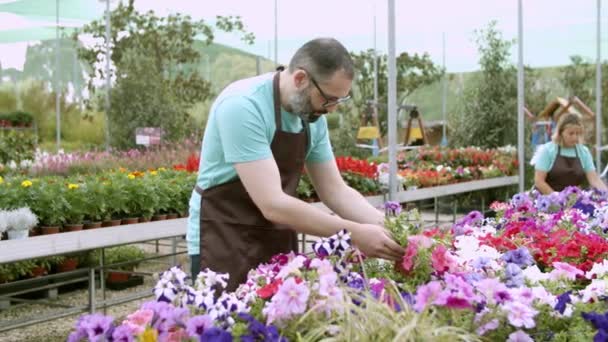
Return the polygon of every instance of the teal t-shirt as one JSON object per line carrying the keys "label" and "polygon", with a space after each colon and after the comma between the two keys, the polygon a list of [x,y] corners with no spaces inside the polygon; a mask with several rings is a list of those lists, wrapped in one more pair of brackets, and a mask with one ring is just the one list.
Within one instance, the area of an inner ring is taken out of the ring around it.
{"label": "teal t-shirt", "polygon": [[[197,186],[206,189],[228,182],[236,178],[237,174],[233,164],[265,159],[272,156],[271,145],[276,129],[273,96],[272,81],[274,72],[232,83],[220,93],[211,107],[202,145]],[[310,143],[306,157],[306,163],[323,162],[333,160],[334,156],[330,142],[326,119],[323,115],[319,120],[310,124]],[[199,254],[199,238],[200,196],[194,191],[190,201],[190,213],[187,237],[189,254]],[[301,132],[303,128],[301,120],[298,116],[282,110],[282,130],[294,133]]]}
{"label": "teal t-shirt", "polygon": [[[553,142],[548,142],[547,144],[541,145],[535,155],[534,160],[535,170],[546,172],[549,172],[553,166],[555,159],[556,159],[559,146]],[[577,144],[575,147],[567,148],[562,147],[559,154],[566,157],[576,157],[577,153],[583,169],[586,172],[594,171],[595,168],[591,154],[588,148],[581,144]]]}

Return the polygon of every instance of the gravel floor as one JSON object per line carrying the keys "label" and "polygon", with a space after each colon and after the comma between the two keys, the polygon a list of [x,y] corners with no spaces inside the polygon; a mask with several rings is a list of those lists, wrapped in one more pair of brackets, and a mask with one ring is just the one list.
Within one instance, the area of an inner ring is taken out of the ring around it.
{"label": "gravel floor", "polygon": [[[26,327],[18,328],[0,333],[0,342],[47,342],[64,341],[72,330],[80,313],[51,321]],[[145,276],[142,285],[119,291],[106,290],[106,299],[118,298],[142,292],[149,292],[150,296],[146,298],[107,308],[107,314],[121,320],[128,314],[136,310],[144,302],[153,299],[151,290],[156,281],[151,276]],[[4,322],[27,317],[33,317],[54,312],[58,308],[37,304],[23,304],[21,305],[14,305],[5,310],[0,310],[0,321]],[[69,305],[86,305],[88,301],[88,290],[84,288],[64,293],[59,295],[56,302]],[[140,265],[137,270],[141,272],[158,272],[166,269],[170,259],[164,258],[157,261],[146,262]],[[187,266],[189,262],[186,255],[180,255],[176,258],[178,263]],[[151,244],[136,244],[151,253],[155,251],[155,246]],[[160,246],[160,251],[169,253],[169,247]],[[96,294],[98,300],[103,299],[98,287]]]}
{"label": "gravel floor", "polygon": [[[64,341],[72,330],[79,314],[47,322],[27,327],[14,329],[9,331],[0,333],[0,342],[47,342]],[[45,305],[33,304],[17,305],[5,310],[0,310],[0,321],[11,320],[26,317],[33,317],[51,312],[55,309]],[[121,320],[128,314],[134,311],[144,302],[152,299],[152,294],[151,297],[107,308],[107,314]],[[132,294],[151,290],[155,283],[153,278],[148,276],[143,278],[145,284],[120,291],[105,291],[108,299],[121,297]],[[58,302],[73,305],[82,305],[88,303],[88,292],[86,288],[58,295]],[[158,272],[167,268],[166,264],[152,262],[140,265],[137,271],[148,272]],[[452,215],[439,215],[439,227],[451,226]],[[434,221],[435,217],[432,212],[423,212],[423,218],[428,226],[435,226]],[[187,266],[189,261],[186,255],[178,255],[177,263]],[[151,244],[136,244],[151,253],[155,252],[155,246]],[[159,251],[169,253],[170,247],[161,246]],[[101,293],[97,290],[97,298],[101,301]],[[170,260],[166,258],[166,263]],[[179,244],[183,246],[183,242]]]}

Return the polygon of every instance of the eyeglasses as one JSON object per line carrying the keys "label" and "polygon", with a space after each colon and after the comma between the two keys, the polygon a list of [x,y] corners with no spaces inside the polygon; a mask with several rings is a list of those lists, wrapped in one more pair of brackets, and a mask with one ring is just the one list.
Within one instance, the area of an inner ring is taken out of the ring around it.
{"label": "eyeglasses", "polygon": [[299,68],[304,71],[305,71],[313,84],[317,89],[323,98],[324,98],[325,102],[322,106],[324,108],[330,107],[341,104],[351,99],[351,95],[348,95],[344,97],[327,96],[320,87],[316,81],[308,71],[302,68]]}

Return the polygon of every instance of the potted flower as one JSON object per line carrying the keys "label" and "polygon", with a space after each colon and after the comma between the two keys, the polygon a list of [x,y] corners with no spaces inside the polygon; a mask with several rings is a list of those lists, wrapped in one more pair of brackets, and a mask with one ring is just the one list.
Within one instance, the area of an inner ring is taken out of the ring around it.
{"label": "potted flower", "polygon": [[101,197],[105,198],[106,208],[102,217],[102,226],[107,227],[120,225],[121,221],[121,217],[124,213],[126,209],[126,204],[129,199],[128,193],[125,189],[125,185],[126,181],[120,176],[125,176],[121,174],[112,175],[108,174],[100,178],[99,181],[101,185]]}
{"label": "potted flower", "polygon": [[105,254],[105,261],[106,265],[120,264],[126,262],[132,262],[128,264],[115,266],[110,266],[110,268],[117,271],[107,271],[106,284],[108,288],[121,287],[121,284],[128,283],[131,279],[136,278],[140,280],[141,276],[134,276],[130,274],[140,262],[139,260],[145,257],[144,251],[135,246],[120,246],[106,249]]}
{"label": "potted flower", "polygon": [[7,231],[9,239],[22,239],[27,238],[30,229],[34,228],[38,223],[38,219],[28,207],[26,207],[6,212]]}
{"label": "potted flower", "polygon": [[42,230],[42,234],[51,234],[58,233],[62,224],[65,223],[65,214],[69,206],[65,198],[62,184],[52,181],[42,182],[37,186],[36,197],[36,206],[32,207],[34,212],[37,216]]}
{"label": "potted flower", "polygon": [[86,191],[86,187],[81,186],[81,184],[69,183],[65,187],[64,192],[68,207],[65,213],[65,222],[64,229],[67,231],[75,231],[82,230],[83,226],[83,221],[85,213],[88,194]]}
{"label": "potted flower", "polygon": [[107,204],[107,200],[104,194],[104,189],[105,185],[94,179],[92,179],[86,182],[87,194],[84,205],[85,206],[84,215],[84,229],[100,228],[104,219],[105,219],[108,212]]}
{"label": "potted flower", "polygon": [[3,210],[0,210],[0,241],[2,236],[7,230],[8,226],[8,212]]}

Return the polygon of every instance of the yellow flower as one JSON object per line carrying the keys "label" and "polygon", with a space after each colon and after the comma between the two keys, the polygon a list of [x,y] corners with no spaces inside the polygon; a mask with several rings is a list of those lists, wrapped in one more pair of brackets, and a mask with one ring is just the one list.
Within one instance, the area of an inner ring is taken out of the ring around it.
{"label": "yellow flower", "polygon": [[157,342],[157,334],[156,330],[149,328],[147,328],[142,334],[140,337],[142,342]]}
{"label": "yellow flower", "polygon": [[122,167],[120,167],[119,170],[119,172],[124,173],[128,170],[127,169]]}
{"label": "yellow flower", "polygon": [[160,167],[159,166],[158,171],[163,172],[161,171],[166,171],[166,168],[162,167]]}
{"label": "yellow flower", "polygon": [[32,186],[33,183],[29,180],[24,180],[21,184],[22,187],[28,187]]}
{"label": "yellow flower", "polygon": [[4,183],[4,180],[2,176],[0,176],[0,184]]}
{"label": "yellow flower", "polygon": [[128,178],[131,179],[135,179],[136,177],[134,174],[130,173],[129,175],[128,173]]}
{"label": "yellow flower", "polygon": [[156,171],[150,171],[150,173],[152,176],[156,176],[158,172]]}
{"label": "yellow flower", "polygon": [[68,188],[71,189],[78,189],[79,187],[79,185],[77,184],[70,184],[72,183],[68,184]]}

